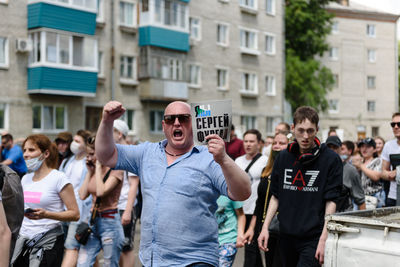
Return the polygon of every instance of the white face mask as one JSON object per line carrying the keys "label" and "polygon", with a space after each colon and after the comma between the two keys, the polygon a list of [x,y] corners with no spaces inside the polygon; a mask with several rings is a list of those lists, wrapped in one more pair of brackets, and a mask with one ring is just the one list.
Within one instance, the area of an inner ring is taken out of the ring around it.
{"label": "white face mask", "polygon": [[42,157],[42,153],[41,155],[35,158],[34,158],[27,160],[26,161],[26,165],[29,173],[30,172],[34,172],[38,170],[41,166],[44,160],[45,159],[39,159]]}
{"label": "white face mask", "polygon": [[75,141],[73,141],[70,146],[70,149],[72,153],[76,155],[81,153],[82,149],[81,150],[80,144]]}

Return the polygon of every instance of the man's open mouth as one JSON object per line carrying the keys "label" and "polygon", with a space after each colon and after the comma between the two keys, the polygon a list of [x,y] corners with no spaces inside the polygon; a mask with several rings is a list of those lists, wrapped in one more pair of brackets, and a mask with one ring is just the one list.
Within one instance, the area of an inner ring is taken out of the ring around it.
{"label": "man's open mouth", "polygon": [[178,130],[174,130],[173,135],[175,137],[182,137],[183,134],[182,131],[177,129]]}

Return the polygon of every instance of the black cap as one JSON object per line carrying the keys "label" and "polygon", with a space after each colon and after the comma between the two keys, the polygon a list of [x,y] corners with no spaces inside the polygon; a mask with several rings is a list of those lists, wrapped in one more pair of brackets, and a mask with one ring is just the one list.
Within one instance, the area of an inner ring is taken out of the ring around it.
{"label": "black cap", "polygon": [[333,145],[337,147],[341,147],[342,143],[339,137],[335,136],[329,136],[326,141],[326,145],[330,145],[329,144]]}
{"label": "black cap", "polygon": [[373,138],[366,138],[362,140],[358,143],[358,147],[360,147],[364,144],[369,146],[373,146],[371,147],[376,148],[376,143]]}

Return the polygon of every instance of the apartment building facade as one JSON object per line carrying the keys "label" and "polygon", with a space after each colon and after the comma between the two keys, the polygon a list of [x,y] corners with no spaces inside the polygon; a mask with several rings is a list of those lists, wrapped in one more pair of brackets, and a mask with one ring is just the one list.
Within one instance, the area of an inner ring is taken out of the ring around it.
{"label": "apartment building facade", "polygon": [[367,137],[382,136],[386,139],[392,138],[392,132],[389,124],[392,113],[398,111],[398,69],[396,27],[396,23],[399,16],[368,8],[349,1],[341,1],[341,4],[331,3],[326,9],[335,15],[333,22],[332,31],[328,39],[330,49],[322,59],[323,63],[332,70],[335,78],[335,85],[332,91],[328,93],[329,111],[321,117],[321,128],[325,136],[330,129],[335,129],[345,139],[355,140]]}
{"label": "apartment building facade", "polygon": [[131,137],[140,140],[158,141],[163,137],[161,123],[164,107],[173,100],[181,100],[189,103],[217,99],[233,99],[233,121],[240,133],[250,128],[258,128],[264,134],[271,134],[275,125],[283,119],[284,53],[284,12],[282,0],[208,0],[204,1],[170,0],[0,0],[0,131],[7,131],[18,137],[24,137],[31,133],[43,133],[52,137],[61,131],[74,132],[82,128],[95,131],[100,120],[103,105],[112,99],[122,102],[127,109],[123,119],[128,123]]}

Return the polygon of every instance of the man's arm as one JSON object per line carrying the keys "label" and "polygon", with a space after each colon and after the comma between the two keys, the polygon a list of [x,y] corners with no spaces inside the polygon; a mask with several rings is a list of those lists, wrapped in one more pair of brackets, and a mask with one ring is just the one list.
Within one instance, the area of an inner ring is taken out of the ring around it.
{"label": "man's arm", "polygon": [[385,180],[392,181],[394,181],[396,176],[396,170],[390,171],[390,162],[387,161],[383,159],[382,162],[382,169],[381,178]]}
{"label": "man's arm", "polygon": [[122,225],[126,225],[130,223],[132,219],[131,216],[134,203],[136,198],[139,182],[139,178],[138,176],[134,176],[130,175],[132,176],[128,176],[129,187],[127,203],[123,214],[121,218],[121,221]]}
{"label": "man's arm", "polygon": [[[324,254],[325,244],[328,236],[327,227],[327,222],[325,219],[324,227],[318,243],[317,249],[315,254],[315,258],[318,260],[321,265],[324,263]],[[332,201],[327,201],[326,204],[325,212],[325,216],[331,214],[335,213],[336,209],[336,203],[335,203]]]}
{"label": "man's arm", "polygon": [[240,201],[244,201],[250,196],[251,192],[250,182],[247,174],[226,154],[225,150],[225,146],[224,142],[221,137],[215,134],[206,136],[206,140],[208,140],[208,148],[210,153],[214,155],[214,160],[220,165],[224,175],[228,188],[228,193],[229,197],[233,200]]}
{"label": "man's arm", "polygon": [[267,212],[264,223],[262,227],[262,230],[258,238],[258,245],[260,249],[264,251],[268,251],[269,250],[267,246],[268,245],[269,233],[269,228],[270,224],[278,209],[279,205],[279,200],[273,195],[272,195],[269,203]]}
{"label": "man's arm", "polygon": [[117,119],[126,111],[122,104],[116,101],[110,101],[104,106],[103,110],[102,119],[99,126],[96,136],[95,144],[96,148],[96,155],[97,159],[104,165],[109,167],[114,168],[117,162],[118,156],[115,143],[113,137],[113,121]]}
{"label": "man's arm", "polygon": [[1,164],[9,166],[10,165],[14,162],[13,161],[9,159],[7,159],[1,162],[0,163]]}
{"label": "man's arm", "polygon": [[11,237],[11,232],[8,226],[6,219],[5,213],[2,202],[0,199],[0,244],[1,242],[0,251],[0,267],[5,267],[9,266],[10,249]]}

